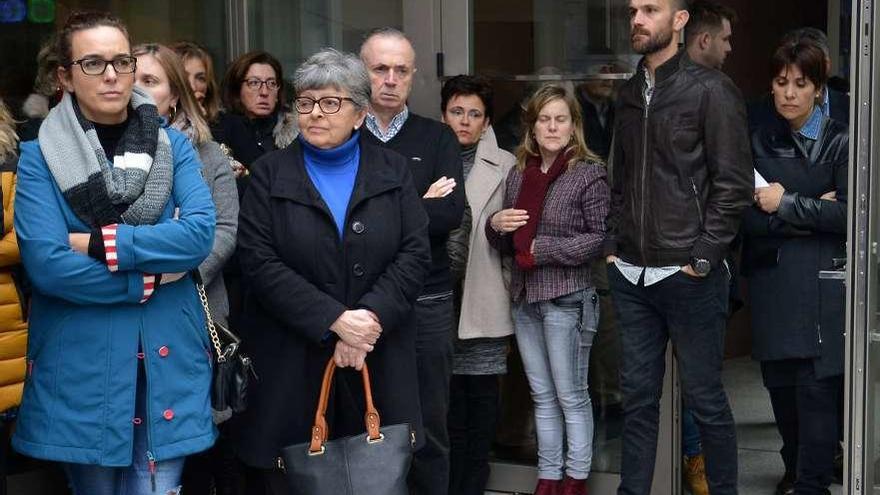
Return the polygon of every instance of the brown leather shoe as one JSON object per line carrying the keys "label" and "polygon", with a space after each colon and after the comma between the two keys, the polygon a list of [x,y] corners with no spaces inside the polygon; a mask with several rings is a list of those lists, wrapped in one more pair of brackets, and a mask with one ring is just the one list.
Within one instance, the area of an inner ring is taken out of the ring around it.
{"label": "brown leather shoe", "polygon": [[683,471],[686,488],[690,491],[692,495],[709,495],[709,491],[705,471],[704,455],[700,454],[692,457],[684,456],[683,467]]}
{"label": "brown leather shoe", "polygon": [[562,482],[558,480],[539,479],[536,487],[533,495],[561,495]]}
{"label": "brown leather shoe", "polygon": [[588,495],[587,485],[585,479],[578,479],[572,478],[566,475],[563,481],[560,495]]}

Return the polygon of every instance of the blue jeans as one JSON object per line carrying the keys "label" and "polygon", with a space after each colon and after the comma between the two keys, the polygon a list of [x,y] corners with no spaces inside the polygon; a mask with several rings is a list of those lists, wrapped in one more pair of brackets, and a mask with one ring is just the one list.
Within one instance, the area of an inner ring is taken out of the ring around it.
{"label": "blue jeans", "polygon": [[679,272],[646,288],[641,281],[637,286],[628,281],[614,265],[608,265],[608,276],[620,329],[621,357],[620,375],[624,415],[620,495],[646,495],[650,493],[655,461],[659,418],[659,404],[662,391],[667,343],[671,340],[678,361],[684,406],[691,411],[699,427],[710,493],[714,495],[732,495],[737,493],[737,450],[734,420],[721,379],[728,301],[728,278],[725,269],[714,269],[704,278],[696,278]]}
{"label": "blue jeans", "polygon": [[161,461],[155,464],[155,473],[151,476],[147,455],[147,423],[145,401],[145,378],[142,366],[139,366],[137,383],[135,415],[139,420],[135,421],[133,441],[133,464],[126,467],[107,467],[95,465],[72,463],[63,463],[62,466],[67,476],[73,495],[179,495],[181,487],[181,478],[185,457]]}
{"label": "blue jeans", "polygon": [[523,301],[515,306],[513,313],[517,343],[533,398],[538,445],[538,476],[543,479],[562,479],[563,474],[579,479],[586,479],[590,473],[594,424],[588,386],[589,357],[599,318],[599,304],[595,289],[589,288],[550,300],[530,304]]}
{"label": "blue jeans", "polygon": [[695,420],[692,412],[686,408],[682,408],[681,424],[682,432],[682,452],[684,456],[691,457],[696,456],[700,454],[702,450],[699,428]]}

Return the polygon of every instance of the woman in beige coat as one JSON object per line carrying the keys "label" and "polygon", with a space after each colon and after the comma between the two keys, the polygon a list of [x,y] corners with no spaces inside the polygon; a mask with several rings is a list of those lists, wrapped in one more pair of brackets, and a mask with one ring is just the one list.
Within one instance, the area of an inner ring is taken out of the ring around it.
{"label": "woman in beige coat", "polygon": [[454,357],[448,425],[451,449],[450,454],[451,468],[449,493],[464,495],[483,494],[489,473],[488,456],[494,437],[499,390],[498,377],[506,372],[506,360],[510,336],[513,332],[508,291],[509,271],[498,251],[491,248],[482,229],[491,214],[503,208],[505,178],[516,161],[511,154],[499,148],[491,126],[493,91],[486,79],[470,76],[457,76],[447,81],[441,91],[443,119],[454,131],[461,145],[466,197],[468,204],[461,227],[450,234],[448,247],[451,269],[457,283],[456,300],[460,315]]}

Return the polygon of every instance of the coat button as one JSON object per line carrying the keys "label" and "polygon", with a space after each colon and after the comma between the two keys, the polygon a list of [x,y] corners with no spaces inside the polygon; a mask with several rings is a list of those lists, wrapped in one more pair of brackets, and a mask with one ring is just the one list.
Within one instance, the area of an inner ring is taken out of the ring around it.
{"label": "coat button", "polygon": [[355,263],[352,268],[352,270],[353,274],[357,277],[359,277],[363,276],[365,272],[363,266],[359,263]]}
{"label": "coat button", "polygon": [[360,221],[354,221],[351,226],[352,230],[357,234],[362,234],[365,230],[365,225]]}
{"label": "coat button", "polygon": [[174,413],[172,409],[166,409],[163,413],[163,418],[168,421],[171,421],[174,417]]}
{"label": "coat button", "polygon": [[167,357],[169,354],[169,349],[168,347],[163,345],[158,349],[158,353],[160,357]]}

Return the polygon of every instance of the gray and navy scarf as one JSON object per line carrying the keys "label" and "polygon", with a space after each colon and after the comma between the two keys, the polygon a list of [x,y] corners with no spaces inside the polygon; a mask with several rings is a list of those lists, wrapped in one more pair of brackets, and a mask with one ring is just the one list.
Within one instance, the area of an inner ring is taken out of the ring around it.
{"label": "gray and navy scarf", "polygon": [[159,218],[170,196],[173,178],[173,158],[170,140],[165,130],[161,128],[162,121],[152,100],[145,92],[135,87],[132,94],[127,125],[110,163],[103,149],[93,124],[84,117],[73,95],[66,92],[60,103],[52,109],[39,129],[39,144],[50,171],[68,203],[76,215],[93,229],[118,222],[133,225],[154,224]]}

